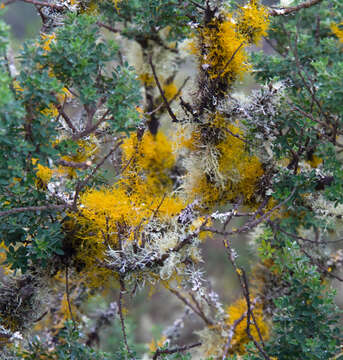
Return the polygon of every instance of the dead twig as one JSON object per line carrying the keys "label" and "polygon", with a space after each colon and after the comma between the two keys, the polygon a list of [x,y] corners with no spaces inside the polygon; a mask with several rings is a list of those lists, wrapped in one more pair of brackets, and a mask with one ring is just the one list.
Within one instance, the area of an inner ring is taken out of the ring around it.
{"label": "dead twig", "polygon": [[65,204],[59,205],[50,204],[50,205],[37,206],[33,206],[23,207],[11,209],[4,211],[0,211],[0,217],[16,214],[25,212],[36,211],[56,210],[63,210],[73,207],[69,204]]}
{"label": "dead twig", "polygon": [[69,287],[68,270],[68,265],[66,265],[65,278],[66,295],[67,299],[68,307],[71,319],[72,320],[74,329],[76,328],[76,325],[75,320],[73,315],[72,310],[70,299]]}
{"label": "dead twig", "polygon": [[161,350],[163,349],[157,349],[153,356],[153,360],[157,360],[160,355],[166,355],[183,352],[191,349],[202,345],[202,343],[201,342],[197,342],[197,343],[189,345],[186,345],[184,346],[171,349],[167,349]]}
{"label": "dead twig", "polygon": [[149,59],[149,63],[152,70],[155,81],[160,92],[162,98],[169,114],[172,119],[172,121],[178,123],[179,121],[176,117],[171,108],[165,96],[164,92],[162,88],[159,80],[157,76],[155,68],[152,61],[152,57],[150,55]]}
{"label": "dead twig", "polygon": [[309,8],[323,1],[324,0],[308,0],[303,3],[296,6],[284,8],[276,9],[269,9],[269,15],[272,16],[282,16],[291,14],[296,12],[302,9]]}

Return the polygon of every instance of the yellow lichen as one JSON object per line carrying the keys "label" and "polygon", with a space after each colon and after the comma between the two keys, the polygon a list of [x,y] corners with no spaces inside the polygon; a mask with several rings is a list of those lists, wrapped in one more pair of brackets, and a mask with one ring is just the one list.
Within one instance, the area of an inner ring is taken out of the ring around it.
{"label": "yellow lichen", "polygon": [[[190,164],[189,173],[186,177],[186,184],[188,195],[191,200],[199,199],[208,206],[222,204],[242,196],[245,204],[250,204],[254,202],[258,182],[264,173],[261,163],[257,157],[248,153],[244,139],[244,135],[237,125],[228,124],[218,112],[209,122],[204,132],[200,129],[193,129],[191,137],[186,142],[187,147],[193,150],[194,157]],[[191,145],[193,139],[196,143]],[[181,143],[185,143],[184,139]]]}
{"label": "yellow lichen", "polygon": [[138,178],[144,179],[144,185],[149,193],[159,196],[171,190],[172,184],[169,174],[170,171],[175,164],[175,158],[172,149],[172,144],[162,132],[158,132],[155,136],[149,132],[145,132],[142,139],[138,139],[137,134],[132,133],[130,137],[126,140],[122,146],[123,154],[123,163],[128,165],[123,174],[128,181],[132,180],[137,185]]}
{"label": "yellow lichen", "polygon": [[[53,173],[53,170],[48,167],[45,166],[38,163],[37,164],[36,168],[35,166],[36,173],[37,178],[46,186],[50,181],[52,177]],[[31,160],[36,160],[38,159],[33,159]],[[34,166],[35,165],[34,161],[33,162]]]}
{"label": "yellow lichen", "polygon": [[167,340],[166,336],[163,336],[157,341],[156,342],[154,338],[149,345],[149,349],[152,353],[156,352],[158,348],[161,348],[165,344]]}
{"label": "yellow lichen", "polygon": [[172,100],[177,93],[178,93],[178,89],[174,82],[170,82],[172,83],[166,83],[163,87],[163,91],[165,96],[168,101]]}
{"label": "yellow lichen", "polygon": [[104,282],[112,272],[100,267],[96,270],[98,265],[104,261],[108,249],[120,249],[133,242],[141,246],[145,240],[142,231],[152,219],[167,223],[185,208],[184,202],[170,194],[172,184],[167,172],[174,164],[175,160],[171,150],[171,144],[161,132],[154,137],[147,131],[140,140],[136,134],[132,134],[122,145],[123,155],[123,167],[122,178],[112,186],[104,187],[97,189],[89,189],[80,196],[80,212],[76,219],[79,227],[78,236],[78,250],[77,259],[84,267],[84,273],[90,286],[98,286]]}
{"label": "yellow lichen", "polygon": [[244,50],[246,40],[241,34],[237,32],[235,22],[230,14],[224,14],[225,21],[221,21],[217,19],[213,20],[209,25],[199,30],[199,34],[200,38],[197,45],[197,53],[201,55],[204,51],[206,56],[200,55],[202,68],[208,68],[207,71],[212,79],[219,77],[226,78],[230,84],[250,69],[250,67],[247,61],[247,56]]}
{"label": "yellow lichen", "polygon": [[342,22],[338,24],[331,24],[331,30],[337,37],[342,44],[343,42],[343,22]]}
{"label": "yellow lichen", "polygon": [[266,36],[269,25],[269,18],[268,11],[266,8],[259,4],[257,0],[251,0],[246,6],[240,7],[238,16],[236,20],[237,22],[237,30],[247,39],[249,43],[257,44],[261,40],[262,36]]}
{"label": "yellow lichen", "polygon": [[[246,330],[247,326],[247,304],[245,298],[239,299],[233,304],[227,308],[227,313],[228,317],[227,324],[229,328],[234,332],[231,343],[230,353],[236,353],[241,355],[247,352],[245,346],[251,341],[247,334]],[[252,318],[251,317],[250,329],[250,333],[255,339],[259,340],[259,334],[257,328],[258,327],[261,337],[262,335],[263,340],[267,340],[269,337],[269,326],[264,318],[262,304],[254,299],[251,299],[252,309],[253,314],[256,321],[257,325],[256,327]]]}
{"label": "yellow lichen", "polygon": [[322,164],[323,161],[324,160],[319,157],[315,155],[312,155],[312,158],[307,161],[307,162],[312,168],[316,168],[321,164]]}
{"label": "yellow lichen", "polygon": [[142,83],[144,85],[149,86],[153,86],[155,85],[155,81],[152,75],[148,73],[142,73],[140,74],[139,74],[138,78]]}
{"label": "yellow lichen", "polygon": [[41,46],[44,51],[47,52],[51,51],[51,45],[54,40],[55,42],[56,36],[53,32],[52,34],[44,34],[41,36],[43,41],[42,45]]}

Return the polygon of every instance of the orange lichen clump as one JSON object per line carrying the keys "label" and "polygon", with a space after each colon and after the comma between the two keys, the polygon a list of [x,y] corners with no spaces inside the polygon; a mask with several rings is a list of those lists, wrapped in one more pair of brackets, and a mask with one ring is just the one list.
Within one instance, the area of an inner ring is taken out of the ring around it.
{"label": "orange lichen clump", "polygon": [[[234,333],[231,343],[230,353],[236,353],[241,355],[246,353],[246,345],[251,341],[247,334],[246,330],[247,326],[247,304],[245,298],[239,299],[233,304],[227,308],[227,313],[228,317],[227,324]],[[255,339],[259,339],[259,337],[261,335],[264,340],[267,340],[269,337],[269,326],[264,318],[262,304],[255,299],[251,299],[251,308],[255,319],[257,324],[257,328],[253,320],[251,317],[250,332]],[[258,328],[260,333],[258,333]]]}

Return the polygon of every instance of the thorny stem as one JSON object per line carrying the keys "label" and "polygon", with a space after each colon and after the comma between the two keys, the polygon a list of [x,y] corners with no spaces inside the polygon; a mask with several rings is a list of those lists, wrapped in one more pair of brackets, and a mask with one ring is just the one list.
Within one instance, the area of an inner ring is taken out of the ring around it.
{"label": "thorny stem", "polygon": [[201,341],[190,345],[186,345],[184,346],[171,349],[167,349],[163,350],[159,349],[154,353],[153,360],[157,360],[160,355],[164,355],[178,353],[189,350],[196,347],[200,346],[202,345]]}

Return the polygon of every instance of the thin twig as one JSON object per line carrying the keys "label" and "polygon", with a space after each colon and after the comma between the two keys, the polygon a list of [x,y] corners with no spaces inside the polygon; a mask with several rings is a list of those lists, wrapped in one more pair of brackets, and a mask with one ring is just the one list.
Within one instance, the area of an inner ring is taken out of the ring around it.
{"label": "thin twig", "polygon": [[56,107],[59,112],[59,113],[64,119],[67,124],[74,134],[75,133],[77,132],[77,129],[76,129],[68,115],[66,114],[63,108],[65,106],[57,105]]}
{"label": "thin twig", "polygon": [[178,298],[187,306],[204,321],[206,324],[210,326],[213,325],[213,321],[207,318],[204,313],[197,308],[184,296],[178,291],[177,290],[170,287],[167,289],[171,292]]}
{"label": "thin twig", "polygon": [[230,63],[232,62],[235,56],[244,44],[244,42],[242,42],[234,52],[231,56],[229,60],[227,62],[224,67],[219,74],[218,77],[221,77]]}
{"label": "thin twig", "polygon": [[90,161],[82,162],[68,161],[61,159],[56,162],[56,164],[61,166],[68,167],[76,169],[86,169],[90,167],[91,166],[91,162]]}
{"label": "thin twig", "polygon": [[127,340],[127,336],[126,332],[124,319],[122,305],[122,297],[125,291],[125,289],[124,282],[122,278],[119,279],[120,285],[120,290],[118,302],[119,317],[120,317],[122,331],[124,342],[125,345],[128,353],[130,354],[131,352]]}
{"label": "thin twig", "polygon": [[102,159],[92,171],[84,180],[79,182],[76,186],[76,188],[72,207],[75,209],[77,208],[77,201],[79,194],[84,187],[86,186],[89,181],[96,173],[99,169],[112,154],[117,150],[120,145],[122,145],[123,141],[122,140],[118,142],[114,148],[110,150],[108,154]]}
{"label": "thin twig", "polygon": [[[20,1],[38,6],[45,7],[49,7],[53,9],[59,10],[63,10],[66,8],[63,6],[59,5],[42,1],[32,0],[18,0]],[[16,2],[12,0],[9,0],[2,4],[6,6],[14,2]]]}
{"label": "thin twig", "polygon": [[118,33],[121,31],[119,30],[114,28],[107,24],[103,23],[99,21],[97,21],[96,24],[101,27],[105,28],[110,31],[114,33]]}
{"label": "thin twig", "polygon": [[56,210],[64,210],[68,208],[69,208],[73,207],[69,204],[58,205],[50,204],[51,205],[36,206],[32,206],[17,208],[12,209],[4,211],[0,211],[0,217],[31,211],[37,211]]}
{"label": "thin twig", "polygon": [[178,353],[186,351],[191,349],[202,345],[201,341],[197,343],[193,344],[175,348],[171,349],[165,349],[163,350],[159,349],[154,353],[153,360],[157,360],[160,355],[164,355]]}
{"label": "thin twig", "polygon": [[[178,91],[169,102],[169,104],[170,106],[181,93],[183,89],[189,80],[191,78],[188,76],[184,81],[183,83],[178,90]],[[147,115],[151,115],[158,111],[159,110],[164,106],[164,102],[162,102],[158,107],[150,112],[146,113]]]}
{"label": "thin twig", "polygon": [[[235,331],[238,325],[244,320],[247,315],[247,311],[246,311],[237,319],[234,322],[230,328],[228,337],[224,350],[223,354],[222,359],[223,360],[227,359],[227,356],[231,346],[231,342],[234,335],[235,335]],[[251,301],[251,309],[253,309],[257,301],[257,298],[256,298]]]}
{"label": "thin twig", "polygon": [[72,136],[73,140],[77,140],[83,137],[87,136],[97,130],[97,129],[103,122],[107,121],[106,116],[110,113],[110,109],[108,109],[102,116],[94,125],[88,126],[87,125],[86,129],[81,132],[74,135]]}
{"label": "thin twig", "polygon": [[269,15],[272,16],[279,16],[288,15],[298,11],[302,9],[311,7],[323,1],[324,0],[309,0],[305,2],[296,6],[292,7],[283,8],[279,9],[269,9]]}
{"label": "thin twig", "polygon": [[243,282],[243,294],[246,300],[247,306],[247,323],[246,332],[249,338],[252,340],[259,351],[266,360],[271,360],[267,353],[264,350],[260,344],[256,340],[252,335],[250,329],[251,323],[251,319],[250,319],[252,316],[254,323],[255,327],[257,330],[260,337],[261,338],[262,338],[261,333],[258,326],[251,307],[251,303],[249,290],[248,283],[246,277],[245,271],[241,270],[242,274],[240,277],[242,278]]}
{"label": "thin twig", "polygon": [[66,290],[66,294],[68,306],[69,311],[71,319],[72,320],[74,329],[76,328],[76,325],[74,317],[72,311],[70,299],[69,288],[68,270],[68,265],[66,265],[65,278],[66,284],[65,282]]}
{"label": "thin twig", "polygon": [[155,68],[152,61],[152,57],[150,55],[149,59],[149,63],[151,67],[155,81],[159,90],[166,107],[169,114],[173,121],[174,122],[178,123],[179,121],[176,117],[171,108],[165,96],[164,92],[162,88],[159,80],[157,76]]}
{"label": "thin twig", "polygon": [[[273,213],[274,212],[279,209],[292,198],[296,190],[296,188],[294,188],[290,195],[283,201],[260,217],[252,221],[247,222],[246,224],[237,229],[232,230],[228,231],[222,231],[217,229],[213,227],[203,227],[202,230],[210,232],[224,236],[227,236],[242,233],[249,231],[258,225],[262,222],[269,219],[270,217]],[[259,212],[260,211],[256,211],[254,216],[257,216]]]}
{"label": "thin twig", "polygon": [[207,9],[201,5],[196,2],[192,0],[189,0],[193,5],[203,10],[203,11],[207,11]]}

